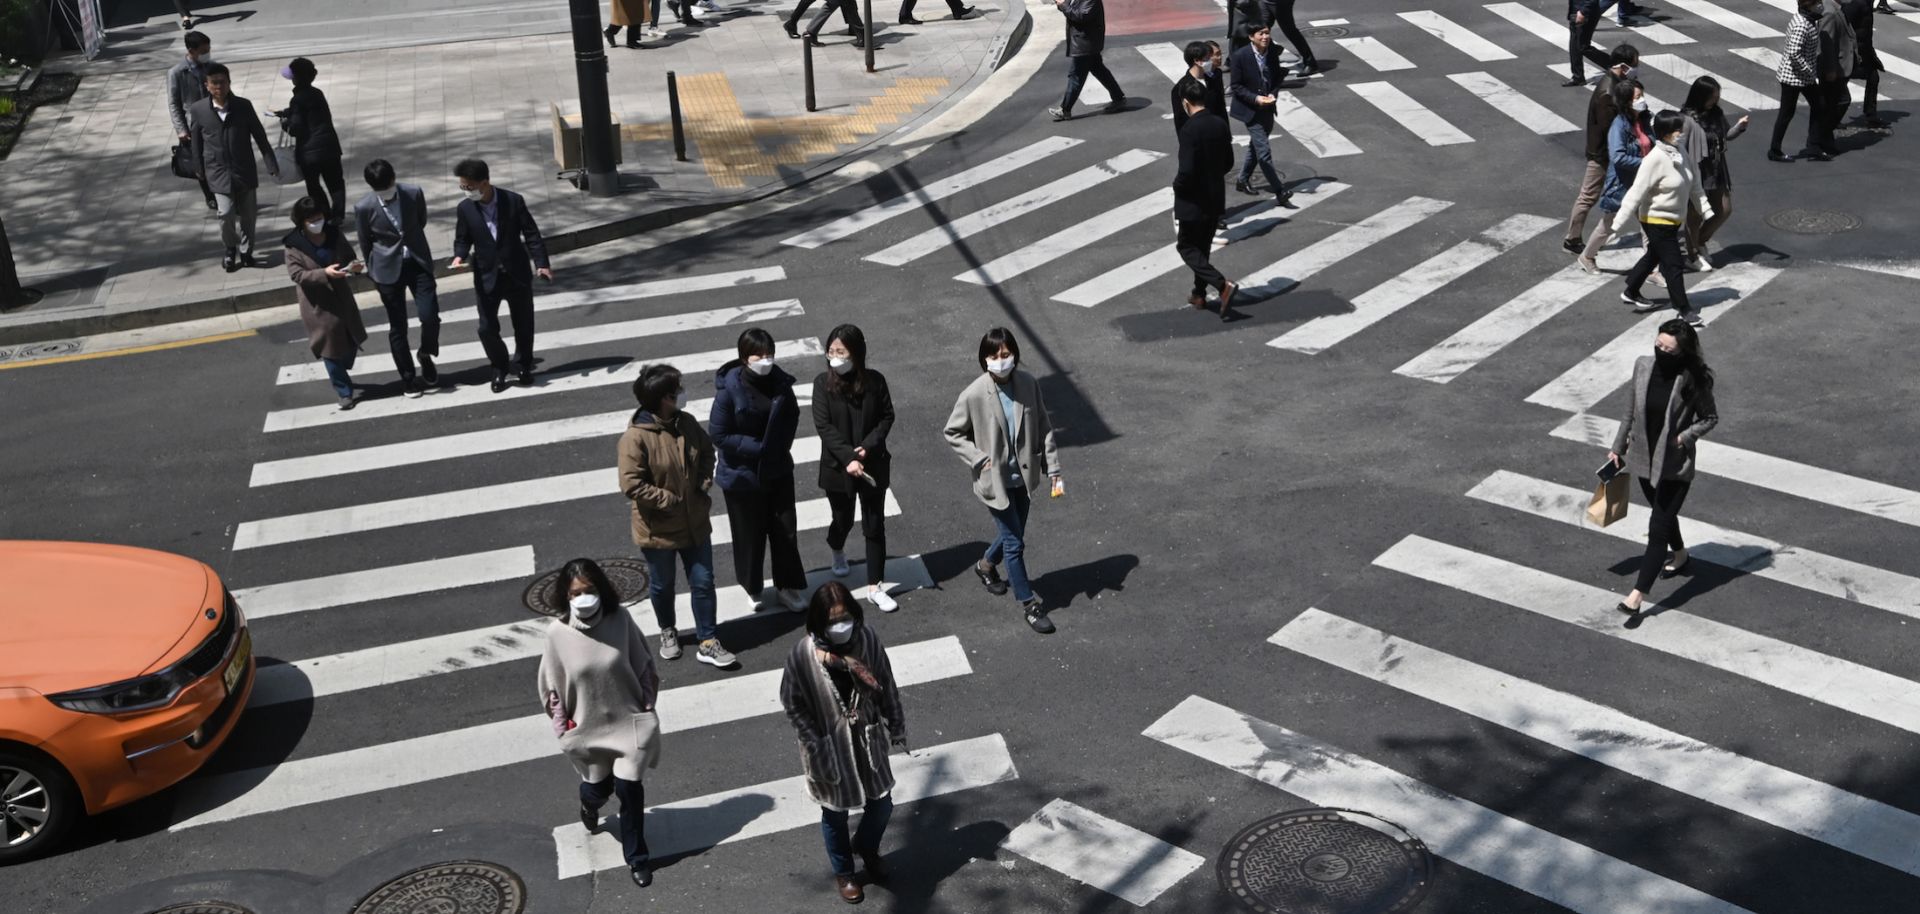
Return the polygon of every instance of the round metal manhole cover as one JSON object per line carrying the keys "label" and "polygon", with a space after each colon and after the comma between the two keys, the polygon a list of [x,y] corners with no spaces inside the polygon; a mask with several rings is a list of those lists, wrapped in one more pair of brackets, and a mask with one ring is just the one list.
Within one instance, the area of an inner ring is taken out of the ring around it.
{"label": "round metal manhole cover", "polygon": [[353,907],[348,914],[522,914],[526,897],[525,885],[514,872],[499,865],[480,861],[456,861],[422,867],[389,881],[369,894]]}
{"label": "round metal manhole cover", "polygon": [[204,901],[178,904],[154,911],[149,914],[255,914],[252,910],[232,903],[220,901]]}
{"label": "round metal manhole cover", "polygon": [[1774,213],[1766,218],[1767,224],[1776,229],[1801,234],[1832,234],[1849,231],[1859,228],[1863,224],[1859,218],[1848,213],[1800,209],[1789,209]]}
{"label": "round metal manhole cover", "polygon": [[1276,914],[1387,914],[1409,910],[1426,894],[1431,880],[1431,858],[1423,843],[1396,824],[1368,813],[1330,808],[1312,808],[1280,814],[1249,825],[1223,851],[1217,869],[1219,884],[1248,910]]}
{"label": "round metal manhole cover", "polygon": [[1347,28],[1336,26],[1323,26],[1304,29],[1301,34],[1311,38],[1320,38],[1331,39],[1345,37],[1351,34]]}
{"label": "round metal manhole cover", "polygon": [[41,359],[80,352],[82,343],[78,340],[59,341],[25,344],[11,350],[0,350],[0,362]]}
{"label": "round metal manhole cover", "polygon": [[[596,560],[615,588],[623,605],[633,604],[648,596],[649,580],[645,562],[629,558],[609,558]],[[561,571],[556,569],[540,576],[531,582],[523,593],[523,605],[537,615],[550,618],[561,618],[564,613],[564,606],[550,605],[548,599],[550,590]]]}

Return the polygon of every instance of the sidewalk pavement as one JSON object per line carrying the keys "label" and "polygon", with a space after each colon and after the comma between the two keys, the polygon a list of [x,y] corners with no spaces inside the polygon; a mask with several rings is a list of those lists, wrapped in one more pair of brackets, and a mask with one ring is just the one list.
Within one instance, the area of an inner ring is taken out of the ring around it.
{"label": "sidewalk pavement", "polygon": [[[805,113],[800,43],[787,38],[781,24],[789,3],[727,2],[720,27],[687,30],[668,20],[643,50],[609,49],[611,108],[622,127],[623,195],[593,199],[561,177],[554,157],[552,105],[578,112],[570,35],[557,34],[312,55],[345,147],[349,203],[368,190],[359,174],[367,159],[387,158],[402,179],[426,188],[432,213],[429,236],[440,264],[451,257],[452,211],[459,197],[451,166],[469,155],[487,159],[495,183],[526,195],[553,252],[563,252],[653,229],[804,183],[859,159],[879,139],[928,120],[961,98],[1018,47],[1027,13],[1021,2],[988,0],[974,19],[930,18],[921,26],[897,26],[898,0],[874,3],[876,72],[870,75],[836,20],[814,53],[817,113]],[[35,305],[0,314],[0,344],[41,341],[287,304],[294,296],[282,266],[280,238],[292,227],[286,213],[305,185],[275,186],[262,169],[257,253],[265,266],[229,274],[221,270],[219,230],[192,181],[173,177],[166,162],[173,140],[160,69],[90,74],[67,104],[38,110],[11,156],[0,164],[0,201],[23,282],[48,294]],[[283,107],[290,89],[274,59],[232,63],[235,92],[263,109]],[[689,162],[674,161],[665,80],[668,69],[678,74]],[[218,20],[206,24],[218,60],[248,56],[222,44]]]}

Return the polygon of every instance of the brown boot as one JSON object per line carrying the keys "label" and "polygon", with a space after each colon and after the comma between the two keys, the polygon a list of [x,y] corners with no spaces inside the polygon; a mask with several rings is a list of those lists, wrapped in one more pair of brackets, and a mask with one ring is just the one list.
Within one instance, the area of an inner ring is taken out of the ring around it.
{"label": "brown boot", "polygon": [[857,904],[864,900],[864,893],[859,883],[854,877],[836,875],[834,878],[836,887],[841,898],[848,903]]}

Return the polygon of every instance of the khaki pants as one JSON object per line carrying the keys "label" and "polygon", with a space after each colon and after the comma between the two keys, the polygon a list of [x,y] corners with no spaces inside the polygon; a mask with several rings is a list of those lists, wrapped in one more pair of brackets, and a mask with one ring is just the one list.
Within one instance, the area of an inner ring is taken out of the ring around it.
{"label": "khaki pants", "polygon": [[1569,242],[1580,242],[1585,234],[1585,224],[1591,210],[1600,197],[1606,173],[1606,164],[1587,161],[1585,170],[1576,200],[1572,208],[1565,238]]}

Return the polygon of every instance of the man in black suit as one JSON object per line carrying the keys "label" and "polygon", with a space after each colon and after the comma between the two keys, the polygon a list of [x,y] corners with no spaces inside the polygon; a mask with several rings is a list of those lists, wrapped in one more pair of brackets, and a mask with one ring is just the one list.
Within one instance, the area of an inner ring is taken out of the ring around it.
{"label": "man in black suit", "polygon": [[1269,30],[1266,26],[1254,24],[1248,33],[1249,44],[1236,51],[1232,58],[1232,116],[1246,126],[1250,140],[1248,152],[1235,186],[1242,194],[1256,194],[1249,183],[1257,161],[1280,206],[1289,206],[1291,194],[1285,186],[1284,176],[1274,166],[1269,141],[1275,122],[1277,91],[1286,74],[1271,43]]}
{"label": "man in black suit", "polygon": [[258,172],[249,143],[257,145],[271,175],[277,180],[279,173],[274,150],[251,102],[231,93],[229,69],[224,65],[213,63],[204,67],[206,96],[186,109],[193,157],[200,178],[214,193],[225,253],[222,266],[228,273],[256,265],[252,252],[257,212]]}
{"label": "man in black suit", "polygon": [[[436,281],[433,273],[431,249],[424,230],[427,218],[427,204],[421,187],[397,182],[393,166],[384,159],[375,159],[365,167],[364,176],[372,190],[354,206],[359,246],[369,275],[379,292],[389,320],[388,336],[392,355],[407,397],[420,397],[422,384],[436,386],[439,377],[432,359],[438,355],[439,320]],[[411,288],[423,335],[419,353],[419,381],[415,376],[415,366],[409,350],[406,297]]]}
{"label": "man in black suit", "polygon": [[1209,262],[1215,228],[1225,211],[1225,178],[1234,165],[1231,134],[1225,120],[1207,109],[1207,91],[1203,82],[1185,83],[1180,105],[1186,119],[1179,131],[1178,169],[1172,185],[1175,197],[1174,212],[1178,225],[1176,248],[1193,273],[1194,283],[1188,302],[1193,309],[1204,309],[1206,291],[1209,286],[1219,290],[1219,313],[1224,321],[1237,285],[1230,282]]}
{"label": "man in black suit", "polygon": [[533,276],[551,282],[553,275],[539,230],[521,195],[492,185],[486,161],[468,158],[457,165],[454,173],[466,198],[457,207],[452,269],[460,269],[471,260],[478,307],[478,337],[495,372],[491,389],[495,394],[506,390],[510,361],[500,334],[499,308],[503,299],[508,305],[515,336],[512,369],[521,385],[532,384],[534,329]]}
{"label": "man in black suit", "polygon": [[1227,112],[1220,76],[1216,69],[1217,45],[1204,41],[1192,41],[1183,48],[1183,56],[1188,68],[1175,84],[1171,97],[1171,107],[1176,136],[1188,120],[1188,116],[1182,104],[1186,85],[1200,84],[1205,91],[1206,101],[1204,107],[1224,120]]}

